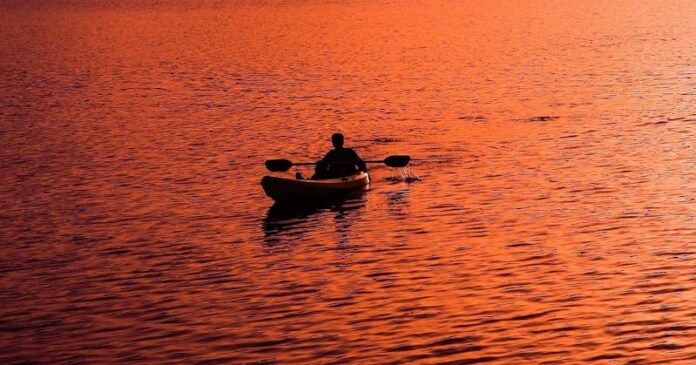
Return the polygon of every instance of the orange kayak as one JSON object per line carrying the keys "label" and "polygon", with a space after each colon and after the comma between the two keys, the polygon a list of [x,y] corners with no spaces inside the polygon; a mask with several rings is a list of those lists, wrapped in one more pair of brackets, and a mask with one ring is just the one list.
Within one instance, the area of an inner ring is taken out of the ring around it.
{"label": "orange kayak", "polygon": [[309,204],[339,198],[351,192],[365,188],[370,182],[369,174],[361,171],[360,173],[342,178],[314,180],[306,180],[268,176],[264,176],[260,182],[267,196],[278,202],[304,203]]}

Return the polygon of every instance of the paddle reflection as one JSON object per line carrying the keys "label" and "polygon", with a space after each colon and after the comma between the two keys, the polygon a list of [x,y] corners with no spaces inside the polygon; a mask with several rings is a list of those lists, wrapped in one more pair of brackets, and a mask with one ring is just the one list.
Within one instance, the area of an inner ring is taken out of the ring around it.
{"label": "paddle reflection", "polygon": [[274,245],[281,242],[286,243],[290,240],[303,238],[304,234],[330,223],[324,221],[328,213],[332,213],[334,226],[339,237],[339,241],[343,242],[348,235],[351,225],[357,214],[361,213],[367,202],[367,196],[366,191],[359,191],[341,200],[327,201],[307,206],[298,206],[275,203],[269,209],[262,222],[262,226],[264,233],[264,242],[269,245]]}

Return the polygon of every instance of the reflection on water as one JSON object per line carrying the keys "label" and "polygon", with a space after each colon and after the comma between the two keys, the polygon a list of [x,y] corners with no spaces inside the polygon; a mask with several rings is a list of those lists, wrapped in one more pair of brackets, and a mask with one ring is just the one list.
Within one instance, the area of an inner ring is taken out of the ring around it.
{"label": "reflection on water", "polygon": [[[446,364],[696,364],[696,206],[695,112],[696,8],[692,1],[423,1],[373,2],[365,1],[57,0],[0,0],[0,363]],[[408,184],[396,169],[372,165],[370,190],[345,202],[308,210],[274,207],[259,185],[267,158],[316,161],[330,148],[329,137],[335,130],[345,133],[347,145],[369,160],[404,154],[416,157],[413,168],[422,179]]]}
{"label": "reflection on water", "polygon": [[[338,239],[339,243],[345,242],[350,233],[351,221],[358,216],[367,203],[367,190],[355,191],[339,200],[319,202],[309,205],[296,205],[276,203],[271,206],[263,220],[264,240],[269,245],[286,242],[289,237],[301,237],[303,232],[313,226],[320,225],[334,226],[337,234],[343,239]],[[332,219],[328,220],[327,213]]]}

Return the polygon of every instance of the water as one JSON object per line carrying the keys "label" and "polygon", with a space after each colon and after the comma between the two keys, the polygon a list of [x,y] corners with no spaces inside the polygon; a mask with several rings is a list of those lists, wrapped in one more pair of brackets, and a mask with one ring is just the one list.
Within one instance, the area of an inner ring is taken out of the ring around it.
{"label": "water", "polygon": [[[566,364],[579,363],[646,364],[691,364],[696,362],[696,211],[695,108],[696,10],[692,2],[386,2],[305,2],[60,1],[5,1],[0,4],[0,219],[0,358],[1,362],[92,363],[298,363]],[[395,153],[422,159],[411,166],[419,181],[405,182],[397,170],[374,165],[370,190],[337,205],[310,210],[275,208],[259,187],[267,157],[309,162],[326,153],[333,131],[342,131],[362,157],[380,159]]]}

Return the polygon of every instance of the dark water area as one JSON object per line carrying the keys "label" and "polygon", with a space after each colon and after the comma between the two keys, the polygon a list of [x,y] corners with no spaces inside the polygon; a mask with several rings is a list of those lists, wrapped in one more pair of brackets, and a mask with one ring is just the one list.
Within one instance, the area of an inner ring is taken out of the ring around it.
{"label": "dark water area", "polygon": [[[368,2],[298,1],[269,2],[193,1],[0,1],[0,361],[5,363],[443,364],[696,364],[696,41],[696,8],[691,1]],[[348,145],[370,160],[403,153],[419,159],[410,168],[422,179],[407,183],[397,170],[374,164],[370,189],[334,204],[302,210],[273,205],[260,188],[266,158],[315,161],[329,149],[332,132],[343,131]]]}

